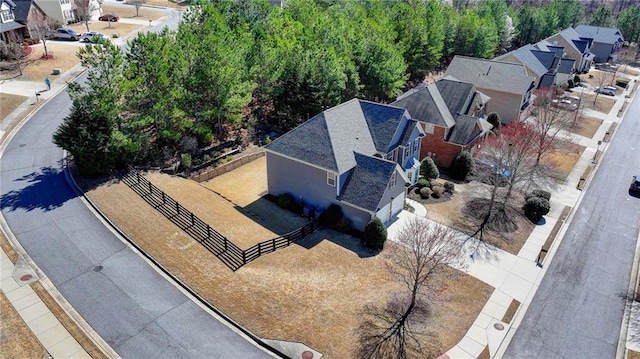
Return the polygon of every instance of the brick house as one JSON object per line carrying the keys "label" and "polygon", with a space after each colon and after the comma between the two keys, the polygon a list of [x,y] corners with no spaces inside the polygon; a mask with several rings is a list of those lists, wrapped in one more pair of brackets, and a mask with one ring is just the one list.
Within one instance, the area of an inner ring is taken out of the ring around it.
{"label": "brick house", "polygon": [[460,81],[452,77],[447,77],[433,84],[421,85],[403,94],[390,105],[405,108],[413,118],[418,120],[425,133],[421,141],[420,160],[430,156],[438,166],[448,168],[456,156],[463,150],[472,151],[475,144],[491,130],[492,125],[487,122],[485,118],[484,110],[490,98],[477,90],[473,84]]}

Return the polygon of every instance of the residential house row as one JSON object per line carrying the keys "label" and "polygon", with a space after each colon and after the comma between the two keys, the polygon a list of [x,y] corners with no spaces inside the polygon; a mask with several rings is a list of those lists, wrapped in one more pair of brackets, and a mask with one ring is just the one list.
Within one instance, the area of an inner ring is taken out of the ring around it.
{"label": "residential house row", "polygon": [[29,24],[46,19],[52,23],[62,25],[79,22],[78,5],[82,1],[91,15],[91,20],[97,20],[102,13],[101,5],[101,1],[97,0],[0,0],[0,40],[7,42],[21,41],[27,38],[36,38],[37,36],[32,33],[32,28]]}
{"label": "residential house row", "polygon": [[567,84],[575,74],[588,71],[594,62],[614,61],[625,40],[618,29],[582,25],[566,29],[534,44],[529,44],[491,60],[461,56],[455,56],[439,81],[429,84],[422,84],[401,95],[391,104],[383,104],[354,99],[324,111],[265,146],[267,170],[268,193],[275,196],[287,193],[319,213],[333,204],[339,205],[354,229],[363,230],[367,223],[376,217],[387,225],[403,210],[406,197],[406,189],[418,181],[421,161],[430,156],[439,167],[447,169],[462,150],[472,151],[493,127],[487,120],[487,114],[496,113],[503,124],[516,120],[522,120],[528,116],[534,90]]}

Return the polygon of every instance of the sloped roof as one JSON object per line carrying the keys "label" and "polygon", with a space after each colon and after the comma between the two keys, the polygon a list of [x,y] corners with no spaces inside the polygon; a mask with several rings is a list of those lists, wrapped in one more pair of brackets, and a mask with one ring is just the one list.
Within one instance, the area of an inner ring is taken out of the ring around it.
{"label": "sloped roof", "polygon": [[440,94],[435,84],[430,84],[426,86],[420,86],[407,92],[399,97],[397,101],[393,102],[391,105],[404,108],[408,111],[411,117],[420,121],[433,124],[442,127],[450,127],[456,124],[444,100]]}
{"label": "sloped roof", "polygon": [[554,67],[557,63],[555,63],[556,55],[555,53],[548,51],[544,51],[533,49],[532,48],[531,52],[533,56],[537,58],[537,59],[545,68],[545,73],[549,70],[553,69]]}
{"label": "sloped roof", "polygon": [[311,164],[315,166],[342,174],[353,168],[356,164],[353,153],[356,152],[372,156],[378,153],[388,153],[396,144],[391,143],[397,130],[400,136],[405,133],[406,129],[416,123],[408,121],[404,128],[399,128],[405,111],[401,108],[355,99],[353,99],[321,113],[285,134],[265,147],[269,150]]}
{"label": "sloped roof", "polygon": [[0,23],[0,33],[8,32],[9,31],[14,30],[25,27],[25,26],[17,22],[13,21],[11,21],[4,23]]}
{"label": "sloped roof", "polygon": [[580,35],[572,28],[567,28],[558,33],[550,36],[539,43],[546,44],[556,46],[553,42],[552,37],[559,36],[565,39],[569,46],[573,47],[577,51],[584,54],[587,43],[580,39]]}
{"label": "sloped roof", "polygon": [[451,114],[454,116],[463,111],[463,107],[465,104],[473,89],[473,84],[466,82],[462,82],[452,77],[446,77],[435,83]]}
{"label": "sloped roof", "polygon": [[510,55],[514,57],[523,65],[527,67],[533,71],[538,77],[543,75],[548,70],[533,53],[532,51],[537,49],[533,45],[528,44],[517,49],[505,54],[495,58],[495,60],[500,61],[506,57]]}
{"label": "sloped roof", "polygon": [[33,0],[13,0],[16,4],[16,8],[14,10],[15,21],[24,22],[26,22],[28,18],[29,12],[31,8],[32,4],[36,6],[34,2],[33,4]]}
{"label": "sloped roof", "polygon": [[402,120],[405,110],[401,108],[386,106],[371,102],[360,101],[361,109],[368,126],[372,138],[377,151],[383,153],[388,153],[392,148],[397,146],[399,143],[392,143],[395,134]]}
{"label": "sloped roof", "polygon": [[456,55],[445,72],[445,76],[453,76],[461,81],[474,84],[480,89],[484,88],[501,92],[505,92],[517,94],[526,94],[534,79],[531,77],[527,76],[523,65]]}
{"label": "sloped roof", "polygon": [[357,165],[350,171],[342,192],[338,199],[369,211],[376,212],[379,208],[380,201],[387,187],[392,174],[396,169],[397,163],[379,158],[366,155],[355,152],[353,155]]}
{"label": "sloped roof", "polygon": [[539,83],[538,88],[542,88],[540,89],[546,88],[550,88],[554,85],[555,81],[555,76],[552,74],[547,74],[543,75]]}
{"label": "sloped roof", "polygon": [[582,37],[586,37],[594,39],[595,42],[610,44],[614,44],[618,42],[624,42],[624,38],[620,30],[616,28],[594,26],[588,25],[578,25],[574,30]]}
{"label": "sloped roof", "polygon": [[574,68],[575,63],[575,59],[563,58],[560,63],[558,70],[559,73],[567,74],[571,74]]}

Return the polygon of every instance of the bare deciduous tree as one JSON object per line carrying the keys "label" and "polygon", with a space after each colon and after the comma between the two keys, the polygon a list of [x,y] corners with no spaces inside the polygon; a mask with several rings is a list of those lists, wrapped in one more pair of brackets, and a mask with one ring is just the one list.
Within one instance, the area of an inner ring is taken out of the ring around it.
{"label": "bare deciduous tree", "polygon": [[90,31],[89,26],[89,21],[91,20],[93,13],[98,12],[100,8],[98,3],[92,0],[74,0],[76,18],[85,25],[87,31]]}
{"label": "bare deciduous tree", "polygon": [[32,14],[29,18],[27,25],[33,37],[34,34],[43,44],[44,50],[44,56],[48,57],[49,55],[46,43],[49,37],[51,30],[56,28],[57,26],[56,22],[44,14],[37,12],[39,13]]}
{"label": "bare deciduous tree", "polygon": [[138,17],[140,16],[139,14],[139,10],[142,5],[147,1],[145,0],[128,0],[127,3],[130,4],[134,5],[136,10],[136,15],[134,16]]}
{"label": "bare deciduous tree", "polygon": [[19,71],[19,76],[23,75],[22,66],[22,59],[24,58],[25,54],[22,44],[18,42],[13,41],[6,43],[0,40],[0,57],[15,61],[16,64]]}
{"label": "bare deciduous tree", "polygon": [[[599,89],[606,85],[610,83],[612,84],[615,76],[615,73],[608,71],[596,70],[591,74],[592,78],[591,79],[592,83]],[[594,107],[596,106],[597,100],[600,93],[597,89],[594,99]]]}
{"label": "bare deciduous tree", "polygon": [[536,154],[535,165],[540,166],[544,163],[541,161],[542,157],[549,154],[556,149],[561,141],[560,134],[561,132],[570,128],[573,123],[574,115],[554,105],[553,90],[546,89],[534,92],[536,96],[533,102],[533,112],[535,114],[530,122],[533,130],[534,141],[532,141]]}
{"label": "bare deciduous tree", "polygon": [[429,316],[429,305],[438,299],[446,288],[445,281],[454,277],[456,272],[446,267],[453,266],[462,267],[461,243],[452,229],[429,221],[423,218],[415,217],[399,230],[394,239],[399,243],[391,243],[387,246],[392,263],[388,269],[404,288],[404,292],[391,298],[384,308],[367,307],[365,311],[366,319],[360,326],[360,343],[356,356],[360,358],[395,358],[399,359],[436,357],[442,351],[434,333],[427,331],[424,324]]}

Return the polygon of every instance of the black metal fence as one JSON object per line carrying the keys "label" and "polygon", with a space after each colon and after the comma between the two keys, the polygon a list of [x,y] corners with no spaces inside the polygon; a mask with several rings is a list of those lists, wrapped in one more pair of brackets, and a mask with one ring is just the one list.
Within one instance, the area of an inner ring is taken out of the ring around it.
{"label": "black metal fence", "polygon": [[293,243],[316,230],[319,226],[316,219],[301,228],[279,237],[259,243],[245,250],[241,249],[196,216],[164,192],[155,186],[136,170],[130,167],[128,174],[123,179],[124,183],[138,194],[148,203],[215,255],[226,265],[234,271],[261,256],[289,246]]}

